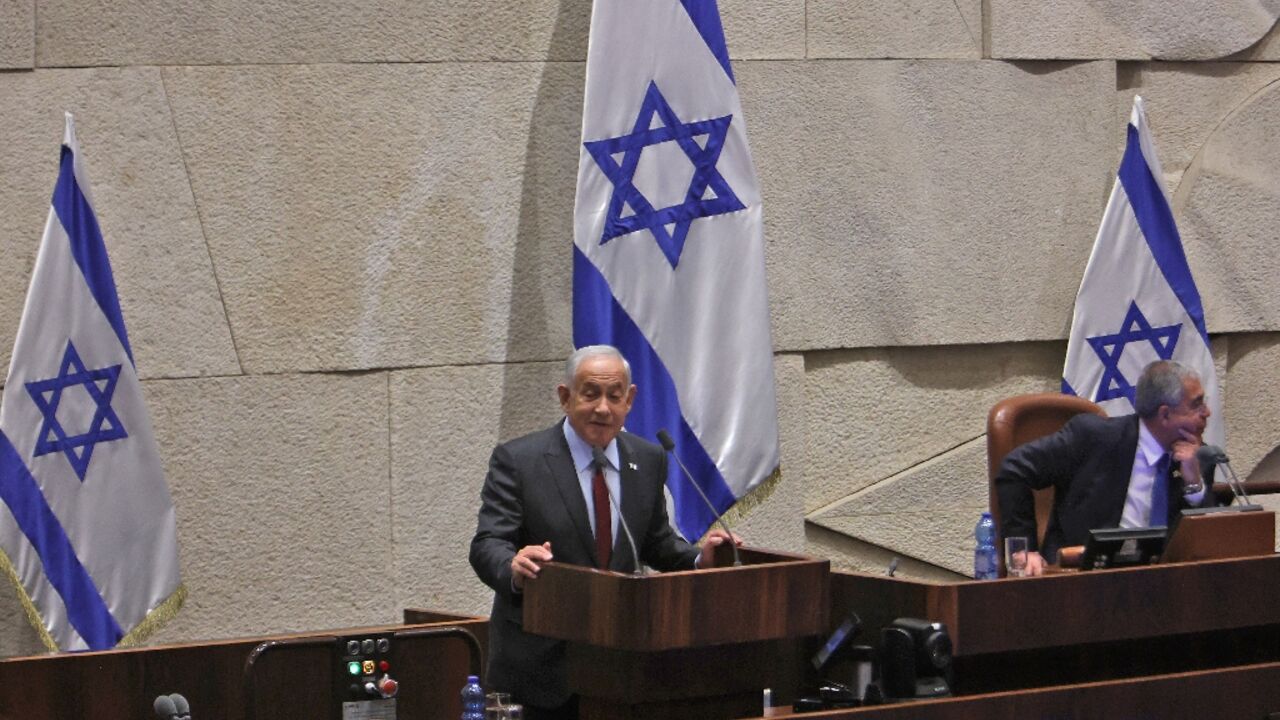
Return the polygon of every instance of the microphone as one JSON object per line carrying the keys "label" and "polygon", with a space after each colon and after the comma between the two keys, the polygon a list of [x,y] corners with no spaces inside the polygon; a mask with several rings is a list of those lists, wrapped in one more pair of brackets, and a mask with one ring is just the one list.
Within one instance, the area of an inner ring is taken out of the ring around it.
{"label": "microphone", "polygon": [[1251,501],[1238,477],[1230,465],[1228,457],[1223,449],[1215,445],[1205,444],[1198,448],[1196,452],[1197,461],[1204,465],[1222,465],[1227,471],[1227,482],[1237,502],[1242,505],[1248,505]]}
{"label": "microphone", "polygon": [[722,515],[718,512],[701,487],[697,484],[689,471],[678,455],[674,452],[675,443],[666,429],[658,429],[657,437],[664,450],[674,458],[688,481],[693,487],[709,509],[722,529],[729,535],[728,541],[733,552],[734,558],[733,566],[742,566],[737,544],[729,527]]}
{"label": "microphone", "polygon": [[174,720],[191,720],[191,716],[190,705],[184,696],[178,693],[174,693],[169,696],[174,705],[177,716]]}
{"label": "microphone", "polygon": [[[620,507],[608,486],[606,481],[605,487],[610,503],[617,512],[620,524],[629,543],[634,564],[634,574],[643,575],[643,568],[639,560],[637,548],[632,534],[627,524]],[[592,446],[592,453],[593,461],[600,470],[610,466],[609,462],[602,449]]]}
{"label": "microphone", "polygon": [[161,695],[156,697],[153,703],[153,708],[156,715],[163,720],[173,720],[177,714],[176,703],[167,695]]}

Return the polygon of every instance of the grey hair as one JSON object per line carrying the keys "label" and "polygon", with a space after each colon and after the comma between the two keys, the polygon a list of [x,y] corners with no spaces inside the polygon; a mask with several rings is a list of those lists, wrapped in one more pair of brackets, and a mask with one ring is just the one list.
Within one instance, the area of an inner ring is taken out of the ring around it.
{"label": "grey hair", "polygon": [[1140,418],[1152,418],[1163,404],[1174,408],[1183,401],[1184,382],[1188,377],[1199,379],[1198,373],[1189,367],[1178,362],[1170,360],[1166,361],[1162,360],[1151,363],[1145,367],[1136,385],[1135,409]]}
{"label": "grey hair", "polygon": [[568,387],[573,387],[574,378],[582,362],[589,358],[601,356],[616,358],[621,361],[624,372],[624,379],[627,385],[631,385],[631,371],[630,364],[618,349],[610,345],[590,345],[575,350],[569,357],[566,363],[564,384]]}

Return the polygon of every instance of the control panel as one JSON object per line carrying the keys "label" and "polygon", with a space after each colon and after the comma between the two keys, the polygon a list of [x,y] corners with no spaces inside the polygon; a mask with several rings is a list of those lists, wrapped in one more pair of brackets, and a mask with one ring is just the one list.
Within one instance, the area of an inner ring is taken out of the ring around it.
{"label": "control panel", "polygon": [[396,697],[399,687],[392,674],[398,670],[392,666],[392,634],[369,634],[339,638],[334,654],[339,666],[335,668],[333,689],[341,710],[341,720],[396,720]]}

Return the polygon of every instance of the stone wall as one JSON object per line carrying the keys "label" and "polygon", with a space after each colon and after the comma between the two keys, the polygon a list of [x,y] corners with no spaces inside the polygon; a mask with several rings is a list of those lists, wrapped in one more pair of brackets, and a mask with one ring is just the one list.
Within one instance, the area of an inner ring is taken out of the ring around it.
{"label": "stone wall", "polygon": [[[155,642],[393,622],[406,605],[486,614],[489,596],[465,562],[486,460],[492,445],[557,418],[553,387],[570,347],[570,252],[589,1],[380,0],[364,3],[239,0],[0,0],[0,367],[7,365],[56,172],[63,109],[73,111],[177,512],[188,606]],[[1280,49],[1277,0],[721,0],[722,12],[763,192],[785,480],[740,526],[753,543],[828,556],[839,567],[877,568],[901,555],[905,574],[952,578],[971,570],[972,525],[986,502],[984,424],[989,405],[1005,395],[1056,388],[1075,294],[1119,160],[1132,95],[1143,94],[1220,363],[1231,453],[1241,473],[1280,478],[1280,300],[1275,230],[1280,224]],[[0,591],[0,656],[40,650],[12,592]]]}

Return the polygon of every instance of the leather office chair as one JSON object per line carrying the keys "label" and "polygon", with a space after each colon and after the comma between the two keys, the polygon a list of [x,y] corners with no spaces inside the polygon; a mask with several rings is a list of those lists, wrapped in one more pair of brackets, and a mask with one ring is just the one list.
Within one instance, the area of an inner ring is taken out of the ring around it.
{"label": "leather office chair", "polygon": [[[995,477],[1004,458],[1010,451],[1022,444],[1057,431],[1072,417],[1081,413],[1089,412],[1102,416],[1107,415],[1098,405],[1085,399],[1059,393],[1041,393],[1013,396],[995,404],[987,417],[987,439],[989,474],[989,508],[998,528],[1000,524],[1000,512],[995,482]],[[1034,491],[1036,515],[1037,546],[1042,545],[1053,502],[1054,488]],[[1003,576],[1003,550],[1000,555],[1000,571]]]}

